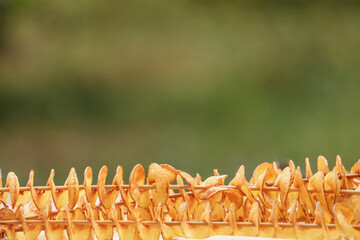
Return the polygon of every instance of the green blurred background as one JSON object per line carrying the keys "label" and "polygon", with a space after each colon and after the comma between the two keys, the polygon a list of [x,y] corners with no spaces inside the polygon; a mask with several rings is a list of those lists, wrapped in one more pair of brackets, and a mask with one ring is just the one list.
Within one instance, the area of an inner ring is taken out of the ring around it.
{"label": "green blurred background", "polygon": [[309,156],[315,169],[317,155],[323,154],[333,166],[336,154],[340,154],[348,170],[360,155],[360,4],[355,2],[324,2],[290,1],[286,2],[260,1],[247,2],[229,1],[101,1],[90,0],[70,1],[22,1],[0,0],[0,165],[4,176],[9,171],[14,171],[19,177],[21,185],[25,185],[30,168],[35,170],[36,183],[44,185],[52,167],[56,170],[56,183],[63,184],[71,166],[75,167],[82,183],[84,167],[92,166],[96,175],[102,164],[110,167],[111,179],[118,164],[123,166],[127,177],[135,164],[140,163],[147,167],[151,162],[168,163],[193,175],[198,172],[204,177],[211,175],[214,168],[232,177],[241,164],[245,164],[248,177],[259,163],[266,161],[287,161],[292,158],[296,165],[304,166],[304,158]]}

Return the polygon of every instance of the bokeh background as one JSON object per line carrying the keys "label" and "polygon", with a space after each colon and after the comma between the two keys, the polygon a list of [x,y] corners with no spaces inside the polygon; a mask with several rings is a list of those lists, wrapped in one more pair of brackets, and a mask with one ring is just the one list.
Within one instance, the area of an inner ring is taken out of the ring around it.
{"label": "bokeh background", "polygon": [[0,164],[3,175],[12,170],[19,176],[21,186],[26,184],[30,168],[35,170],[35,183],[44,184],[52,168],[56,169],[55,181],[59,184],[63,183],[71,167],[75,167],[81,182],[85,166],[91,166],[96,173],[102,165],[108,165],[112,177],[118,164],[123,166],[126,178],[135,164],[140,163],[147,167],[151,162],[168,163],[193,175],[198,172],[204,177],[210,176],[214,168],[232,177],[241,164],[245,164],[248,177],[259,162],[294,160],[296,165],[304,166],[304,157],[309,157],[315,169],[317,155],[322,154],[328,159],[330,166],[334,164],[336,154],[340,154],[348,170],[360,155],[360,4],[355,2],[257,1],[125,1],[66,0],[58,1],[34,1],[0,0]]}

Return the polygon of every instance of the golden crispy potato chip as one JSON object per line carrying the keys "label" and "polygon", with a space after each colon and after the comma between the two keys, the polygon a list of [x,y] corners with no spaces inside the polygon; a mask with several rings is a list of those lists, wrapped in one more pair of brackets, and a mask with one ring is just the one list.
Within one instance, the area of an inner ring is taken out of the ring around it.
{"label": "golden crispy potato chip", "polygon": [[275,187],[279,187],[280,191],[280,199],[281,205],[283,209],[287,209],[287,199],[290,187],[291,181],[291,171],[289,167],[285,167],[282,172],[277,178],[275,181],[274,185]]}
{"label": "golden crispy potato chip", "polygon": [[[72,209],[74,208],[78,201],[79,193],[79,183],[77,177],[76,172],[74,168],[71,168],[67,180],[66,180],[64,185],[68,187],[68,189],[57,189],[53,180],[52,178],[50,184],[51,188],[51,192],[54,202],[55,207],[59,210],[63,209],[65,205],[69,202],[69,208]],[[55,174],[54,171],[53,174]]]}
{"label": "golden crispy potato chip", "polygon": [[113,213],[111,216],[111,220],[115,222],[116,230],[118,234],[120,239],[125,239],[134,240],[138,238],[139,238],[137,230],[137,226],[135,224],[121,223],[120,224],[119,220],[123,220],[121,213],[121,209],[117,207],[113,206],[112,209]]}
{"label": "golden crispy potato chip", "polygon": [[256,201],[256,200],[254,197],[254,196],[249,188],[249,185],[245,177],[245,169],[243,165],[241,165],[237,172],[235,177],[233,178],[229,184],[230,186],[234,186],[238,187],[238,188],[251,202],[252,203]]}
{"label": "golden crispy potato chip", "polygon": [[315,193],[311,193],[310,195],[315,201],[319,201],[323,210],[328,209],[328,207],[324,191],[324,175],[322,171],[320,171],[315,174],[309,179],[308,188],[311,188],[316,190],[316,192]]}
{"label": "golden crispy potato chip", "polygon": [[303,180],[300,169],[298,168],[295,175],[294,180],[294,187],[296,188],[300,188],[300,192],[299,197],[301,201],[307,210],[313,215],[315,210],[314,202],[313,202],[307,189],[303,181]]}
{"label": "golden crispy potato chip", "polygon": [[237,226],[235,230],[234,228],[234,235],[239,236],[245,236],[256,237],[259,235],[260,231],[260,211],[258,202],[254,202],[251,207],[248,221],[255,224],[253,225],[255,226]]}
{"label": "golden crispy potato chip", "polygon": [[321,171],[325,176],[329,171],[328,163],[325,157],[321,155],[317,157],[317,163],[318,171]]}
{"label": "golden crispy potato chip", "polygon": [[305,159],[306,167],[306,178],[309,179],[313,176],[312,169],[311,171],[311,166],[309,160],[309,158],[307,158]]}
{"label": "golden crispy potato chip", "polygon": [[350,173],[360,173],[360,158],[353,166],[350,171]]}
{"label": "golden crispy potato chip", "polygon": [[[115,189],[107,189],[105,188],[107,175],[108,173],[108,168],[105,166],[103,166],[100,171],[98,177],[98,190],[99,198],[101,203],[106,209],[110,209],[115,201],[119,193],[119,191]],[[117,185],[117,175],[123,175],[123,172],[122,167],[119,166],[117,169],[116,175],[112,181],[112,185]]]}
{"label": "golden crispy potato chip", "polygon": [[[30,172],[30,188],[32,199],[32,200],[37,208],[42,211],[49,200],[51,196],[51,191],[37,190],[35,189],[33,184],[34,180],[34,173],[32,169]],[[48,180],[46,186],[50,186],[54,176],[54,170],[51,171],[51,172]]]}
{"label": "golden crispy potato chip", "polygon": [[73,209],[76,205],[78,201],[79,197],[79,184],[76,172],[74,168],[71,168],[70,172],[66,181],[64,185],[68,187],[68,207],[71,209]]}
{"label": "golden crispy potato chip", "polygon": [[144,208],[148,208],[150,204],[150,192],[149,190],[141,189],[140,190],[139,185],[144,185],[145,183],[145,171],[142,165],[138,164],[133,168],[133,169],[130,175],[129,183],[130,191],[132,197],[139,206]]}
{"label": "golden crispy potato chip", "polygon": [[181,225],[173,224],[171,222],[169,223],[161,222],[161,230],[162,238],[165,240],[170,240],[175,239],[179,237],[183,237],[184,235]]}
{"label": "golden crispy potato chip", "polygon": [[339,196],[340,192],[340,183],[335,173],[334,172],[330,172],[325,176],[324,183],[324,189],[332,191],[334,193],[328,193],[324,196],[326,196],[327,205],[329,209],[332,209]]}
{"label": "golden crispy potato chip", "polygon": [[218,203],[214,205],[213,209],[212,210],[209,203],[207,203],[205,210],[204,216],[204,220],[210,225],[210,234],[211,236],[224,235],[232,235],[233,233],[233,227],[230,225],[222,225],[214,224],[213,221],[220,221],[218,220],[225,221],[229,221],[229,217],[227,212],[226,212],[224,207],[221,202],[220,204],[218,201]]}
{"label": "golden crispy potato chip", "polygon": [[[166,169],[165,170],[159,165],[155,163],[152,163],[149,168],[148,180],[148,184],[154,184],[156,188],[151,190],[152,196],[153,205],[155,206],[155,213],[157,210],[158,205],[159,207],[159,203],[161,203],[160,205],[161,209],[162,207],[166,202],[169,196],[169,185],[171,180],[174,181],[173,174]],[[171,179],[169,182],[168,178],[168,175],[170,174]]]}
{"label": "golden crispy potato chip", "polygon": [[91,167],[87,167],[85,170],[84,175],[84,186],[86,198],[88,202],[89,204],[90,202],[91,207],[94,208],[96,207],[96,200],[98,196],[98,191],[96,188],[92,188],[93,174]]}
{"label": "golden crispy potato chip", "polygon": [[344,204],[340,203],[336,203],[334,206],[334,216],[336,227],[337,227],[339,232],[341,232],[341,236],[345,238],[349,238],[353,237],[355,239],[360,239],[360,232],[356,230],[351,226],[351,222],[354,216],[354,213],[352,208],[347,206]]}
{"label": "golden crispy potato chip", "polygon": [[264,178],[265,183],[269,183],[273,182],[276,178],[277,174],[273,164],[266,162],[261,164],[256,167],[253,173],[252,179],[253,179],[255,184],[258,185],[258,180],[261,174],[263,174],[266,169],[267,169],[267,173],[268,172],[265,179]]}
{"label": "golden crispy potato chip", "polygon": [[9,188],[10,199],[12,207],[14,208],[18,199],[20,191],[19,190],[19,182],[17,177],[14,172],[9,172],[7,176],[6,185],[6,186],[4,187]]}
{"label": "golden crispy potato chip", "polygon": [[[21,205],[24,205],[28,203],[29,201],[30,203],[31,197],[31,192],[29,191],[23,191],[19,192],[18,198],[16,204],[15,203],[15,208]],[[30,189],[30,177],[29,175],[29,179],[26,185],[26,187],[29,187]]]}
{"label": "golden crispy potato chip", "polygon": [[[53,177],[50,182],[51,190],[51,192],[55,207],[60,211],[65,205],[67,203],[68,199],[68,197],[67,190],[61,189],[57,189],[53,180]],[[52,168],[52,174],[55,175],[55,172]]]}
{"label": "golden crispy potato chip", "polygon": [[346,176],[346,172],[345,168],[342,163],[341,159],[339,155],[337,155],[336,158],[336,165],[333,170],[338,177],[340,181],[341,188],[344,189],[352,190],[353,188],[352,180],[351,182]]}
{"label": "golden crispy potato chip", "polygon": [[275,170],[277,177],[282,171],[282,169],[280,169],[275,161],[274,160],[273,164],[272,164]]}
{"label": "golden crispy potato chip", "polygon": [[[97,220],[101,220],[101,216],[105,217],[104,216],[97,213],[95,209],[93,210],[90,205],[86,205],[86,210],[90,219],[92,226],[92,228],[98,240],[108,240],[112,239],[113,235],[113,226],[111,225],[102,224],[97,222]],[[102,218],[104,219],[102,220],[108,220],[106,219]]]}
{"label": "golden crispy potato chip", "polygon": [[23,205],[20,205],[18,208],[20,219],[22,223],[22,227],[24,234],[24,239],[29,240],[34,240],[38,239],[38,237],[42,230],[42,225],[38,224],[28,224],[25,220],[25,214]]}
{"label": "golden crispy potato chip", "polygon": [[[277,224],[276,231],[276,235],[278,238],[289,239],[295,239],[296,237],[295,226],[291,227],[282,227],[278,225]],[[296,213],[297,201],[293,201],[288,211],[287,219],[287,223],[288,222],[292,223],[292,219],[295,219],[296,222]]]}
{"label": "golden crispy potato chip", "polygon": [[[5,233],[7,237],[7,239],[12,240],[16,239],[15,238],[15,225],[13,224],[0,224],[0,235],[3,233]],[[1,210],[0,208],[0,221],[12,220],[16,220],[16,218],[14,212],[10,209],[6,208],[2,208]]]}
{"label": "golden crispy potato chip", "polygon": [[260,190],[258,193],[258,196],[262,204],[267,208],[271,208],[271,202],[267,201],[270,198],[265,198],[266,191],[265,193],[264,191],[264,187],[266,186],[265,182],[266,176],[267,178],[268,170],[270,168],[266,168],[263,173],[259,176],[258,177],[255,181],[258,186],[259,186]]}
{"label": "golden crispy potato chip", "polygon": [[230,206],[233,202],[234,204],[235,210],[237,210],[242,206],[243,202],[243,195],[238,191],[226,191],[223,203],[224,201],[224,206],[227,211],[230,209]]}
{"label": "golden crispy potato chip", "polygon": [[185,202],[184,209],[182,214],[181,226],[185,237],[188,238],[192,238],[199,239],[206,238],[210,236],[210,227],[208,223],[200,221],[195,221],[187,222],[187,218],[185,213],[188,211],[188,207],[186,203]]}
{"label": "golden crispy potato chip", "polygon": [[68,207],[65,207],[66,211],[67,229],[67,234],[69,239],[72,240],[87,240],[90,238],[91,234],[91,226],[85,225],[81,225],[71,222],[74,220],[87,220],[85,213],[79,208],[74,209],[74,211],[70,213]]}
{"label": "golden crispy potato chip", "polygon": [[[140,238],[144,240],[149,239],[158,240],[160,236],[161,232],[160,225],[156,224],[157,225],[144,223],[144,221],[148,221],[155,220],[159,217],[157,215],[153,220],[148,210],[144,208],[137,206],[135,208],[135,213],[137,225],[137,227],[139,234]],[[159,211],[161,210],[158,207]]]}
{"label": "golden crispy potato chip", "polygon": [[176,178],[179,171],[175,169],[171,166],[167,164],[162,164],[160,165],[156,163],[152,163],[151,165],[150,163],[147,181],[147,184],[151,185],[152,184],[155,182],[156,178],[160,176],[162,178],[166,179],[168,183],[169,184],[173,183]]}
{"label": "golden crispy potato chip", "polygon": [[[46,239],[49,240],[63,240],[67,239],[65,236],[65,231],[66,225],[59,224],[51,222],[51,201],[49,201],[47,205],[44,208],[45,231]],[[66,213],[63,211],[61,211],[56,215],[55,220],[66,220]]]}

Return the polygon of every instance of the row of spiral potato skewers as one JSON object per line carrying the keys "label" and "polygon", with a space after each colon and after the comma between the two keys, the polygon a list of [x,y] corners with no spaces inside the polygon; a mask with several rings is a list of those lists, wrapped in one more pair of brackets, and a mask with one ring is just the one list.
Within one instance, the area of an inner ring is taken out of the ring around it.
{"label": "row of spiral potato skewers", "polygon": [[[86,168],[83,185],[79,185],[75,169],[71,169],[64,186],[56,186],[54,182],[54,171],[52,170],[46,186],[37,187],[33,186],[34,172],[30,172],[29,181],[25,187],[20,187],[17,176],[12,172],[8,173],[5,188],[0,187],[0,230],[10,239],[37,239],[43,229],[47,239],[92,239],[95,234],[98,239],[112,239],[115,230],[121,239],[159,239],[160,234],[165,239],[172,239],[176,237],[203,238],[213,235],[228,235],[270,237],[312,239],[335,239],[353,237],[360,239],[360,189],[360,161],[356,162],[350,172],[346,171],[338,155],[335,167],[330,172],[326,158],[319,156],[317,161],[318,171],[313,174],[308,159],[306,159],[306,179],[303,178],[299,167],[295,167],[293,162],[289,160],[289,166],[282,170],[274,163],[262,163],[254,171],[250,181],[245,180],[245,168],[241,165],[235,176],[228,185],[223,185],[227,175],[221,175],[214,169],[214,175],[202,181],[200,175],[194,177],[169,165],[152,163],[149,167],[147,179],[143,167],[139,164],[135,166],[130,175],[128,186],[124,184],[122,167],[118,167],[111,186],[105,184],[108,170],[105,165],[99,172],[97,185],[92,185],[93,175],[91,168]],[[176,179],[177,185],[171,185]],[[174,189],[180,191],[175,194]]]}

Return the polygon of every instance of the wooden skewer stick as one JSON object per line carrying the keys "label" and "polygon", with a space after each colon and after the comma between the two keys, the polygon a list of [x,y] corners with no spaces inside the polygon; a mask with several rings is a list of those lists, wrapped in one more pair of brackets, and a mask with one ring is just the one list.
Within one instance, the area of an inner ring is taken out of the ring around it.
{"label": "wooden skewer stick", "polygon": [[[307,228],[321,228],[321,225],[310,223],[298,222],[300,223],[296,223],[297,226]],[[0,224],[15,225],[19,225],[23,223],[19,220],[0,220]],[[186,221],[185,223],[190,225],[199,226],[208,226],[208,223],[201,221]],[[90,225],[91,227],[91,222],[88,220],[71,220],[72,223],[76,224],[85,225]],[[47,220],[48,223],[52,224],[67,225],[67,220]],[[24,220],[28,224],[45,225],[45,221],[41,220]],[[96,220],[95,222],[102,225],[111,225],[115,226],[114,222],[110,220]],[[216,221],[212,221],[211,224],[221,226],[228,226],[231,225],[227,222]],[[237,222],[237,226],[245,226],[249,227],[251,226],[255,226],[255,224],[251,222]],[[278,225],[284,228],[291,228],[295,226],[291,223],[283,223],[279,222]],[[119,221],[119,224],[126,225],[132,225],[137,224],[136,221]],[[165,221],[164,224],[171,225],[181,225],[181,221]],[[157,225],[160,223],[157,221],[141,221],[145,225]],[[260,227],[274,227],[273,223],[260,222]],[[327,227],[332,228],[336,228],[336,224],[327,224]],[[360,225],[350,225],[356,229],[360,229]]]}
{"label": "wooden skewer stick", "polygon": [[[358,190],[349,190],[341,189],[340,194],[360,195],[360,191]],[[170,185],[170,189],[189,189],[192,188],[188,185]],[[50,191],[50,187],[48,186],[38,186],[33,188],[37,190],[38,191]],[[262,189],[265,191],[279,191],[279,187],[267,186],[266,186]],[[225,185],[220,185],[217,187],[226,188],[230,190],[235,190],[239,189],[235,186]],[[142,189],[155,189],[155,185],[141,185],[143,186],[138,186]],[[260,189],[258,186],[254,185],[249,185],[249,189],[253,191],[259,191]],[[205,189],[210,188],[207,186],[197,185],[193,188],[197,190]],[[105,188],[108,189],[114,189],[114,190],[118,189],[118,185],[106,185]],[[21,187],[19,188],[20,192],[26,191],[30,191],[30,187]],[[59,190],[66,190],[69,188],[66,186],[57,186],[56,189]],[[289,192],[300,192],[300,188],[291,188],[290,187]],[[10,188],[0,188],[0,192],[8,192]],[[310,189],[309,187],[308,192],[312,193],[316,193],[316,189]],[[324,190],[325,193],[333,193],[333,191],[329,190]],[[173,194],[172,198],[173,197],[177,197],[182,195],[180,194]],[[98,188],[98,186],[96,185],[92,185],[93,190]],[[129,185],[124,185],[121,187],[125,188],[129,188]],[[79,186],[80,189],[84,189],[84,188],[83,184]]]}

